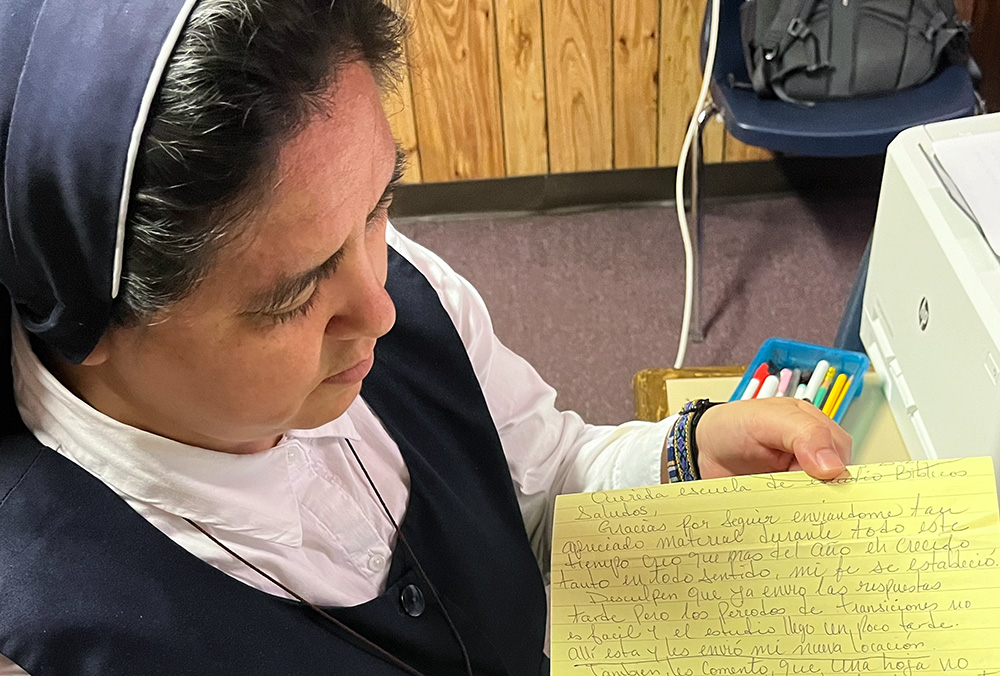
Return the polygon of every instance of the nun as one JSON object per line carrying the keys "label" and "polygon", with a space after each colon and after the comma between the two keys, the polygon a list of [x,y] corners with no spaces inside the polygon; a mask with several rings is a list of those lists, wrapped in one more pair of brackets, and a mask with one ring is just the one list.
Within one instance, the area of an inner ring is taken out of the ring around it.
{"label": "nun", "polygon": [[695,402],[662,423],[596,427],[555,408],[555,393],[526,362],[496,339],[485,304],[472,286],[436,255],[394,230],[386,214],[403,165],[379,101],[392,82],[406,26],[382,0],[6,0],[0,13],[0,353],[0,674],[62,675],[307,674],[547,675],[545,586],[554,498],[556,494],[800,468],[821,479],[839,475],[850,452],[850,437],[815,409],[798,401]]}

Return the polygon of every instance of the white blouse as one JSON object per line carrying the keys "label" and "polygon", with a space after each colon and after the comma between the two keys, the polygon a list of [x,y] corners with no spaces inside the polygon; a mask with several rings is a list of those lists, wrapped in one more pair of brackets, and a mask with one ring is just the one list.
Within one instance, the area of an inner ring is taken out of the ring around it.
{"label": "white blouse", "polygon": [[[230,555],[183,519],[193,519],[233,550],[314,604],[342,606],[359,605],[380,595],[386,580],[396,534],[345,442],[350,439],[397,522],[404,518],[410,479],[399,449],[360,396],[340,418],[313,430],[289,430],[273,449],[253,455],[224,454],[190,446],[124,425],[94,409],[67,390],[36,358],[22,328],[14,321],[12,358],[16,401],[22,418],[37,438],[99,478],[148,521],[195,556],[248,585],[281,597],[286,593]],[[476,289],[433,253],[388,226],[387,242],[421,271],[436,290],[465,345],[501,439],[528,534],[542,570],[547,570],[554,498],[557,494],[650,485],[660,482],[660,451],[672,418],[658,423],[631,422],[616,427],[586,425],[576,413],[556,410],[556,394],[526,361],[505,347],[494,334],[489,313]],[[26,673],[0,655],[0,676]]]}

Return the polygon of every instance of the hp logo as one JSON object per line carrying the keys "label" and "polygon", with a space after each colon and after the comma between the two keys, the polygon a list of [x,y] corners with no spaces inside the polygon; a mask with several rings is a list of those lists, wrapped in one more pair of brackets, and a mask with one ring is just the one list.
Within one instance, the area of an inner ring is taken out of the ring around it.
{"label": "hp logo", "polygon": [[921,331],[925,331],[929,322],[929,305],[928,300],[925,296],[920,303],[918,313],[918,320]]}

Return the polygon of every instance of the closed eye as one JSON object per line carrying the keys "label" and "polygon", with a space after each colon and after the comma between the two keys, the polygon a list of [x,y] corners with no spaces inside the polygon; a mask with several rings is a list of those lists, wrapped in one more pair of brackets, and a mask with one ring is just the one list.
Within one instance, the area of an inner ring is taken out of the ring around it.
{"label": "closed eye", "polygon": [[270,324],[283,324],[308,315],[309,311],[315,306],[318,288],[318,282],[313,288],[309,296],[300,304],[290,310],[262,315]]}

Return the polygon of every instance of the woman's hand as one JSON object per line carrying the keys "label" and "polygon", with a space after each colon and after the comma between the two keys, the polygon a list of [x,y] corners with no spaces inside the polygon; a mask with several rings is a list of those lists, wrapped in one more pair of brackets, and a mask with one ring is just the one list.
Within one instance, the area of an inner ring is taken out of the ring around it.
{"label": "woman's hand", "polygon": [[790,398],[770,398],[732,402],[712,407],[703,413],[695,431],[698,450],[698,464],[702,479],[791,470],[803,470],[817,479],[832,479],[841,474],[851,457],[852,439],[846,432],[811,403]]}

